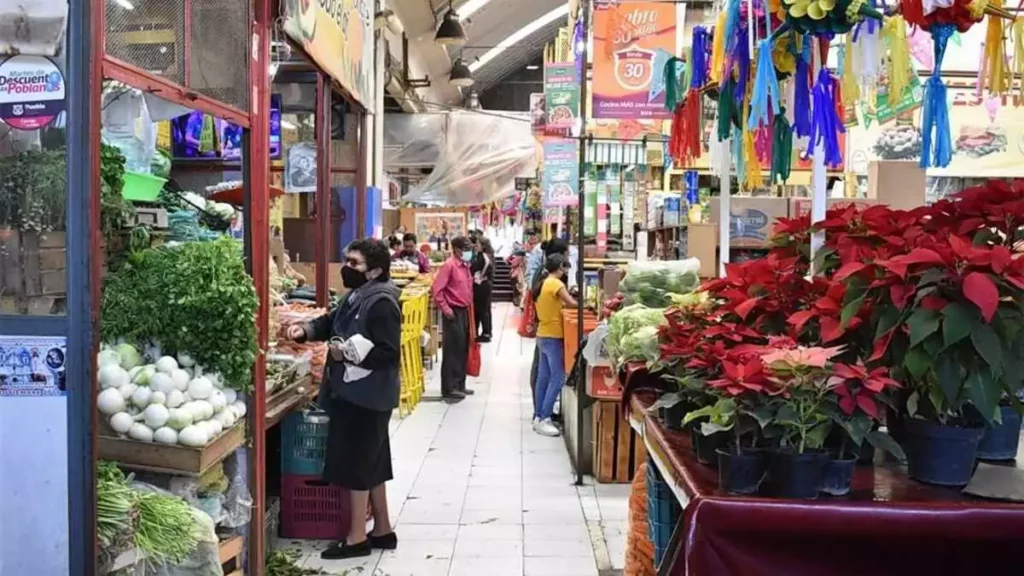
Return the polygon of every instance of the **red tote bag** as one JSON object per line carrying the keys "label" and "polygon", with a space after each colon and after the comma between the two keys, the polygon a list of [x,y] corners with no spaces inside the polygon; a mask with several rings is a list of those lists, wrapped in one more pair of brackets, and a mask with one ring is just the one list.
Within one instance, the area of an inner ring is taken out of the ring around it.
{"label": "red tote bag", "polygon": [[535,304],[531,290],[526,293],[524,297],[523,311],[520,320],[518,330],[518,334],[524,338],[535,338],[536,336],[538,322]]}
{"label": "red tote bag", "polygon": [[476,329],[474,311],[472,306],[470,307],[468,332],[469,340],[469,347],[466,366],[466,372],[468,376],[479,377],[481,372],[482,362],[480,345],[476,340]]}

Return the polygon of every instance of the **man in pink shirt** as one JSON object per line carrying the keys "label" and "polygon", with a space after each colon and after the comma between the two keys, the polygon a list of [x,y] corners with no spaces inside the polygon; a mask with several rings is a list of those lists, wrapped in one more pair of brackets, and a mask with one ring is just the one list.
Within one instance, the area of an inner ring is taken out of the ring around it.
{"label": "man in pink shirt", "polygon": [[443,345],[441,375],[442,396],[451,402],[458,402],[475,392],[466,388],[466,370],[469,347],[469,308],[472,303],[472,291],[473,281],[469,266],[473,256],[471,243],[468,238],[460,236],[451,240],[452,255],[438,271],[433,282],[432,291],[436,304],[443,316]]}

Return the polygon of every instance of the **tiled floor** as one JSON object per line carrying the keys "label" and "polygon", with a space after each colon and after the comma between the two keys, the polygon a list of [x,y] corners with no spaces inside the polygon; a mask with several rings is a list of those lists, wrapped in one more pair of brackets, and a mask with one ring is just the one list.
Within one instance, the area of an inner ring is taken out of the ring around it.
{"label": "tiled floor", "polygon": [[[589,478],[583,487],[574,486],[574,476],[563,439],[537,436],[531,429],[532,406],[528,379],[534,344],[515,335],[515,317],[510,304],[495,305],[496,339],[484,347],[483,375],[468,384],[477,394],[455,406],[425,400],[408,418],[392,421],[391,433],[395,478],[388,486],[390,510],[400,541],[398,551],[379,553],[359,561],[323,561],[318,557],[326,542],[280,541],[278,545],[299,550],[304,565],[340,575],[391,576],[602,576],[622,570],[629,485],[595,485]],[[427,396],[439,396],[437,379],[428,385]]]}

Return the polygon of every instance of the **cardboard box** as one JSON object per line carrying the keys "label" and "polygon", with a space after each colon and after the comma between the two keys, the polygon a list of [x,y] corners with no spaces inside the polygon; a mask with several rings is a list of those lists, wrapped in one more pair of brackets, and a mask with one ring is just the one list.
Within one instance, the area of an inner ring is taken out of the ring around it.
{"label": "cardboard box", "polygon": [[868,197],[874,199],[895,209],[910,210],[925,205],[926,193],[926,173],[915,161],[872,161],[869,165]]}
{"label": "cardboard box", "polygon": [[686,257],[698,259],[700,263],[699,274],[700,278],[711,278],[718,277],[717,247],[718,243],[718,226],[714,224],[689,224],[685,233],[687,237],[686,244],[687,248]]}
{"label": "cardboard box", "polygon": [[[863,208],[868,206],[878,204],[878,200],[870,198],[828,198],[826,204],[827,210],[837,207],[844,207],[855,204]],[[811,210],[811,199],[802,197],[800,198],[790,198],[789,217],[794,218],[810,214]]]}
{"label": "cardboard box", "polygon": [[[777,218],[789,216],[789,199],[772,197],[755,197],[733,196],[730,199],[730,248],[736,247],[743,248],[760,248],[766,246]],[[713,197],[710,204],[710,221],[716,224],[720,222],[720,207],[721,201],[719,197]]]}

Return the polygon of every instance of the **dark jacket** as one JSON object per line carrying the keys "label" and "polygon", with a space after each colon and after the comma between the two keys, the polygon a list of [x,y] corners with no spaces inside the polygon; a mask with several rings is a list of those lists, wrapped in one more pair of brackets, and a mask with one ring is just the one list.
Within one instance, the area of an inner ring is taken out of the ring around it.
{"label": "dark jacket", "polygon": [[399,291],[390,280],[370,282],[356,290],[350,291],[336,310],[307,324],[305,328],[308,341],[326,341],[334,337],[346,339],[358,333],[372,342],[374,346],[359,366],[372,371],[367,377],[351,382],[344,382],[345,362],[335,361],[329,351],[320,392],[320,401],[323,406],[331,398],[342,399],[364,408],[379,411],[389,411],[398,406],[400,393],[399,366],[402,315],[399,300]]}

